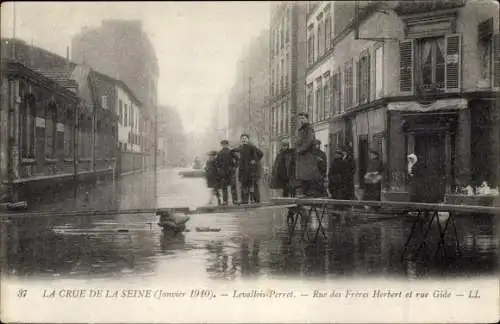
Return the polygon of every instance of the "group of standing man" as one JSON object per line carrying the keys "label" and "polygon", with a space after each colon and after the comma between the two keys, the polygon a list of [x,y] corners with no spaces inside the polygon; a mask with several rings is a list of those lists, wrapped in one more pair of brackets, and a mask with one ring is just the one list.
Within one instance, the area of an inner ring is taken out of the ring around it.
{"label": "group of standing man", "polygon": [[[298,113],[298,122],[299,126],[295,148],[292,149],[287,141],[282,142],[280,151],[274,161],[271,180],[271,189],[283,189],[283,197],[327,197],[329,193],[333,199],[348,200],[355,199],[354,187],[355,165],[351,150],[347,146],[336,149],[334,158],[328,167],[326,154],[321,149],[321,142],[315,138],[314,131],[309,122],[307,113]],[[370,151],[370,159],[364,179],[364,200],[380,200],[383,166],[377,151]]]}
{"label": "group of standing man", "polygon": [[[222,140],[220,143],[222,147],[220,151],[211,151],[205,168],[208,187],[212,189],[213,193],[216,197],[219,205],[228,205],[229,201],[229,187],[231,192],[231,196],[233,204],[247,204],[251,202],[260,202],[260,192],[258,183],[261,173],[261,166],[260,162],[263,156],[262,151],[250,142],[250,138],[248,134],[242,134],[240,137],[240,144],[238,147],[231,149],[227,140]],[[238,186],[240,188],[241,202],[238,198]]]}

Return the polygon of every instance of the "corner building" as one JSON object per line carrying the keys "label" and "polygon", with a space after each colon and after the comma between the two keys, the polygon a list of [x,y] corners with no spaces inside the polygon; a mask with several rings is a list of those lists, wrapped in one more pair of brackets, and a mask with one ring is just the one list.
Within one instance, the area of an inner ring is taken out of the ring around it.
{"label": "corner building", "polygon": [[[496,102],[500,87],[500,54],[498,1],[463,1],[421,1],[417,3],[406,1],[359,1],[355,15],[356,2],[323,2],[315,7],[308,21],[308,53],[307,106],[320,139],[325,137],[323,129],[328,125],[330,151],[339,144],[352,146],[356,166],[355,185],[357,189],[363,188],[363,177],[367,168],[369,149],[380,151],[385,166],[382,200],[409,200],[409,187],[406,156],[414,152],[428,171],[424,186],[432,202],[445,201],[456,193],[458,189],[469,184],[476,185],[486,180],[492,187],[498,186],[500,158],[499,108]],[[329,27],[321,27],[321,13],[324,21],[328,6],[333,9],[332,37],[328,49],[326,37],[323,47],[317,41]]]}
{"label": "corner building", "polygon": [[305,40],[307,4],[299,2],[281,2],[273,5],[271,10],[269,56],[270,71],[269,94],[270,144],[271,152],[270,161],[274,160],[278,152],[280,143],[283,139],[288,140],[293,146],[297,129],[296,122],[296,114],[305,108],[305,91],[304,87],[305,81],[306,46]]}

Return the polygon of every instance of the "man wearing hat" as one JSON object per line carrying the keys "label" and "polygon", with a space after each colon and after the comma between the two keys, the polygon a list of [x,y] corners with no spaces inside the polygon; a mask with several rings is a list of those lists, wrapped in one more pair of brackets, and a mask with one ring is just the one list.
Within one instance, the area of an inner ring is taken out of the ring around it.
{"label": "man wearing hat", "polygon": [[210,202],[211,204],[214,194],[217,199],[217,204],[219,205],[221,204],[219,191],[218,191],[220,184],[219,178],[217,172],[217,167],[216,163],[217,151],[210,151],[208,154],[208,159],[205,166],[205,175],[207,183],[207,187],[212,189],[212,194]]}
{"label": "man wearing hat", "polygon": [[325,185],[325,181],[327,174],[328,165],[327,164],[327,157],[325,152],[321,150],[321,142],[319,139],[315,139],[315,144],[314,153],[317,159],[318,168],[321,174],[321,179],[315,182],[314,186],[315,188],[315,192],[317,196],[327,196]]}
{"label": "man wearing hat", "polygon": [[344,148],[337,148],[332,162],[331,162],[328,174],[328,186],[330,194],[333,199],[348,200],[352,200],[354,197],[354,191],[353,178],[355,166],[353,162]]}
{"label": "man wearing hat", "polygon": [[217,154],[216,160],[217,172],[219,179],[220,183],[220,187],[222,190],[223,205],[228,205],[229,188],[231,181],[233,169],[233,156],[231,151],[229,148],[229,142],[226,140],[222,140],[220,143],[222,148]]}
{"label": "man wearing hat", "polygon": [[295,178],[299,183],[301,192],[298,196],[315,196],[314,183],[318,181],[322,181],[322,177],[319,169],[316,155],[314,154],[315,148],[315,136],[314,131],[308,120],[308,113],[302,112],[297,115],[299,128],[297,135],[297,139],[295,147],[296,149]]}
{"label": "man wearing hat", "polygon": [[294,175],[294,165],[295,153],[293,149],[291,149],[288,140],[283,140],[281,144],[281,149],[274,161],[273,166],[271,178],[271,189],[283,189],[283,197],[293,197],[295,193],[293,181]]}
{"label": "man wearing hat", "polygon": [[380,155],[378,151],[374,150],[370,150],[370,159],[368,163],[367,171],[364,177],[365,182],[364,185],[364,191],[363,200],[372,201],[380,201],[381,197],[381,185],[384,168],[382,161],[380,159]]}

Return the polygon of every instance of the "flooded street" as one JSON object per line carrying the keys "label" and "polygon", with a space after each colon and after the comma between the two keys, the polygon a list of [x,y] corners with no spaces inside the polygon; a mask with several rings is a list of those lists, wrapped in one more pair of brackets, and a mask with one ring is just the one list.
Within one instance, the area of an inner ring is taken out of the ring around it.
{"label": "flooded street", "polygon": [[[177,235],[165,233],[156,225],[157,218],[151,214],[104,216],[68,216],[2,219],[2,226],[7,234],[3,258],[4,270],[9,277],[23,277],[35,279],[66,278],[119,278],[123,280],[146,277],[159,281],[182,278],[202,282],[212,279],[275,278],[346,278],[367,277],[414,278],[426,276],[476,276],[494,273],[498,266],[498,227],[492,217],[462,217],[457,219],[458,234],[462,256],[456,256],[450,247],[449,259],[422,258],[414,262],[402,262],[400,256],[411,226],[411,219],[396,219],[352,225],[329,221],[329,242],[308,243],[295,238],[291,240],[286,224],[285,212],[281,209],[258,209],[250,211],[234,212],[224,214],[193,214],[187,225],[187,232]],[[154,207],[152,175],[134,175],[126,177],[114,186],[108,183],[88,192],[88,198],[83,198],[82,209],[149,208]],[[203,178],[180,178],[173,169],[158,173],[158,207],[194,207],[206,205],[210,197]],[[67,201],[63,203],[42,205],[39,210],[61,209],[63,205],[70,210],[75,201]],[[435,246],[425,246],[423,256],[433,254]],[[219,232],[197,232],[199,227],[209,227]]]}
{"label": "flooded street", "polygon": [[[461,256],[453,252],[453,240],[447,240],[448,258],[433,258],[435,245],[425,245],[418,261],[402,262],[401,252],[411,227],[411,220],[398,218],[381,221],[360,218],[356,223],[330,220],[326,226],[329,239],[315,243],[290,236],[283,207],[216,214],[192,214],[185,233],[176,235],[165,233],[156,225],[157,219],[153,214],[123,215],[24,217],[2,217],[2,272],[2,286],[7,317],[29,322],[43,319],[52,322],[239,322],[244,318],[249,322],[324,322],[333,316],[341,321],[371,321],[373,312],[358,312],[359,305],[344,297],[349,292],[357,296],[381,295],[410,287],[437,296],[481,294],[483,299],[468,299],[469,307],[493,309],[498,303],[498,281],[494,276],[498,269],[498,226],[493,217],[463,217],[457,219]],[[123,178],[120,183],[103,185],[80,194],[78,199],[40,205],[37,210],[85,209],[150,208],[154,205],[152,175],[134,175]],[[184,179],[171,170],[158,173],[158,207],[205,206],[210,198],[203,178]],[[419,310],[409,308],[404,312],[379,315],[375,318],[399,322],[423,317]],[[379,297],[364,299],[353,297],[375,311],[380,303]],[[453,304],[444,304],[449,310],[441,309],[443,316],[450,313]],[[206,226],[215,231],[203,232],[196,230]],[[395,302],[394,307],[404,307],[403,299]],[[425,307],[431,307],[436,297],[431,297]],[[35,312],[25,312],[27,301]],[[438,232],[430,231],[434,242]],[[341,313],[334,311],[339,307],[346,311]],[[457,280],[461,285],[455,286],[450,283]],[[303,314],[303,307],[312,311]]]}

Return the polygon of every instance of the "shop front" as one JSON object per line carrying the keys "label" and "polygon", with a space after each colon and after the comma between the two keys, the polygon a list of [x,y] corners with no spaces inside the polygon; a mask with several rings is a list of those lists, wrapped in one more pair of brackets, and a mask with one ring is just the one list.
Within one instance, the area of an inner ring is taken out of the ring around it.
{"label": "shop front", "polygon": [[[356,189],[363,188],[364,180],[368,165],[369,154],[370,150],[378,151],[385,166],[387,164],[386,135],[386,107],[380,108],[358,113],[353,119],[352,128],[353,150],[353,156],[356,162],[355,181],[354,179]],[[383,189],[386,182],[386,177],[384,177],[383,184]]]}
{"label": "shop front", "polygon": [[415,102],[389,103],[389,126],[390,141],[388,149],[390,157],[388,168],[389,175],[385,200],[410,201],[410,186],[408,174],[407,155],[412,154],[416,155],[424,176],[414,180],[419,182],[419,189],[425,194],[425,202],[444,202],[446,196],[470,181],[471,159],[471,123],[470,112],[466,99],[442,99],[426,105]]}

